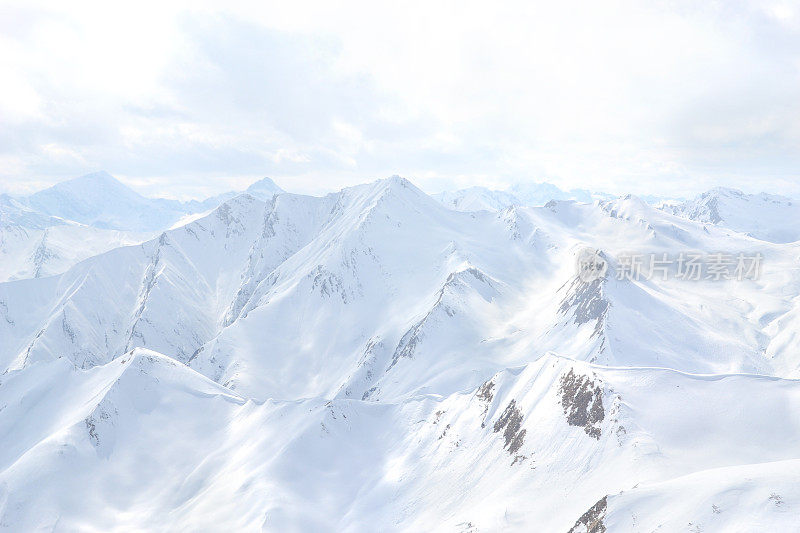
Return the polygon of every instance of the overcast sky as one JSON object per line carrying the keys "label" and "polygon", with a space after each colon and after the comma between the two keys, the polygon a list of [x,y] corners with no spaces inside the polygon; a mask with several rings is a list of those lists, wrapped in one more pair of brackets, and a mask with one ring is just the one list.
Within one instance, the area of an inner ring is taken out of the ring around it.
{"label": "overcast sky", "polygon": [[398,173],[431,192],[476,184],[498,187],[521,181],[548,181],[565,188],[687,196],[716,185],[800,195],[800,5],[796,2],[566,1],[524,2],[264,2],[257,8],[234,2],[103,2],[7,0],[0,3],[0,191],[22,193],[95,170],[105,169],[144,194],[188,198],[239,188],[260,177],[269,176],[289,191],[317,193]]}

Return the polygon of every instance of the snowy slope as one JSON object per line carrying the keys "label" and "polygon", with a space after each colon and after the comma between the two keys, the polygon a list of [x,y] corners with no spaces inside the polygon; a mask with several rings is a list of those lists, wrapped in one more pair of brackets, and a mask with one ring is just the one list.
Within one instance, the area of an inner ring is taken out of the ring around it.
{"label": "snowy slope", "polygon": [[[473,212],[450,210],[402,178],[389,178],[320,197],[272,193],[267,181],[252,192],[229,199],[211,212],[135,246],[117,248],[84,260],[57,276],[0,283],[0,436],[0,522],[11,529],[118,530],[142,529],[319,531],[324,530],[580,531],[602,523],[609,531],[751,527],[789,528],[798,496],[790,481],[800,456],[800,357],[800,243],[777,244],[653,208],[634,196],[584,203],[567,200]],[[761,277],[744,280],[617,279],[615,273],[627,253],[720,252],[762,254]],[[611,267],[604,279],[582,280],[575,269],[576,256],[586,247],[599,250]]]}
{"label": "snowy slope", "polygon": [[715,188],[689,201],[675,204],[667,204],[662,207],[665,211],[703,223],[717,225],[750,235],[756,238],[776,243],[786,243],[800,240],[800,204],[787,197],[762,193],[757,195],[744,193],[738,190],[726,188]]}
{"label": "snowy slope", "polygon": [[[0,392],[0,428],[19,437],[1,453],[2,521],[9,529],[106,530],[155,529],[398,531],[442,530],[461,531],[532,530],[567,531],[598,501],[606,499],[609,507],[600,517],[613,532],[619,523],[634,531],[649,531],[661,525],[753,524],[791,527],[798,496],[785,465],[796,465],[800,423],[791,413],[800,409],[800,383],[756,376],[695,376],[659,369],[608,369],[550,355],[536,363],[498,373],[476,389],[441,397],[419,397],[396,403],[376,403],[345,399],[256,402],[240,397],[165,356],[145,350],[139,350],[92,370],[76,370],[61,359],[3,376]],[[731,498],[724,489],[744,485],[748,498]],[[729,409],[743,394],[750,400],[743,409]],[[776,413],[790,415],[777,426],[770,423]]]}

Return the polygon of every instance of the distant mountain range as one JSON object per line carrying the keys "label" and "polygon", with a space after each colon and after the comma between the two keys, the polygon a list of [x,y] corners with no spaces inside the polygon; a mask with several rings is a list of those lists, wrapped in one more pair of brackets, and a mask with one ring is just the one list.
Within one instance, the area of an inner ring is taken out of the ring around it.
{"label": "distant mountain range", "polygon": [[[607,200],[615,198],[611,194],[583,189],[573,189],[566,191],[550,183],[525,182],[515,184],[503,190],[494,190],[484,187],[476,186],[458,190],[441,192],[432,196],[449,208],[461,211],[500,210],[513,205],[534,207],[543,205],[552,200],[571,200],[579,202],[591,202],[595,200]],[[640,198],[649,204],[662,203],[666,201],[676,202],[679,200],[652,195],[647,195]]]}
{"label": "distant mountain range", "polygon": [[[62,182],[28,196],[0,195],[0,280],[6,280],[46,276],[61,273],[79,261],[115,247],[142,242],[160,231],[185,224],[238,195],[245,193],[259,200],[267,200],[284,191],[268,178],[257,181],[244,191],[224,193],[201,201],[194,200],[184,202],[168,199],[143,197],[105,172],[98,172]],[[769,194],[750,195],[732,189],[716,188],[687,201],[669,201],[656,197],[647,197],[646,202],[672,214],[707,224],[719,225],[767,241],[780,243],[800,240],[800,204],[788,198]],[[579,189],[565,191],[550,183],[525,183],[513,185],[504,191],[479,187],[443,192],[432,196],[448,208],[460,211],[501,211],[512,206],[542,206],[551,201],[589,202],[611,200],[611,195]]]}
{"label": "distant mountain range", "polygon": [[[97,172],[62,182],[26,197],[15,198],[18,203],[38,213],[100,228],[140,232],[157,231],[168,227],[187,214],[207,211],[239,193],[229,192],[201,201],[183,202],[159,198],[147,198],[137,193],[106,172]],[[270,178],[265,178],[250,186],[245,192],[259,199],[265,199],[283,191]]]}
{"label": "distant mountain range", "polygon": [[610,199],[611,195],[599,194],[593,194],[587,190],[575,189],[568,191],[564,191],[554,185],[547,183],[526,183],[522,184],[516,184],[505,190],[492,190],[484,187],[478,186],[452,191],[446,191],[432,196],[449,208],[461,211],[469,211],[488,210],[493,211],[500,210],[513,205],[528,206],[540,206],[551,200],[573,200],[581,202],[590,202],[595,198]]}
{"label": "distant mountain range", "polygon": [[[722,226],[769,242],[784,243],[800,240],[800,203],[788,197],[764,193],[756,194],[747,194],[735,189],[718,187],[699,195],[692,200],[673,199],[652,195],[640,197],[642,201],[670,213],[699,222]],[[435,194],[432,196],[448,208],[460,211],[498,211],[513,206],[541,206],[552,200],[569,200],[579,202],[603,201],[613,199],[612,195],[580,189],[565,191],[549,183],[515,184],[504,190],[493,190],[478,186]]]}
{"label": "distant mountain range", "polygon": [[735,189],[719,187],[697,196],[695,199],[678,203],[661,205],[663,210],[695,221],[722,226],[747,234],[759,239],[777,243],[786,243],[800,240],[800,203],[788,197],[764,193],[758,194],[747,194]]}

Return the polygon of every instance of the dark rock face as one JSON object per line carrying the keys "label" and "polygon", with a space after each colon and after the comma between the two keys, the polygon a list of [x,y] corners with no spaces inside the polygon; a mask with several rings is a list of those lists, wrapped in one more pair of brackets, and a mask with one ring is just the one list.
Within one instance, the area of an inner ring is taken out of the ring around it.
{"label": "dark rock face", "polygon": [[579,325],[595,321],[595,329],[592,336],[602,333],[604,322],[609,305],[608,301],[603,296],[603,277],[587,282],[574,278],[568,287],[566,297],[562,300],[558,312],[565,316],[571,309],[574,319],[574,324]]}
{"label": "dark rock face", "polygon": [[607,507],[607,497],[604,496],[576,521],[575,525],[570,529],[568,533],[606,533],[606,528],[603,521]]}
{"label": "dark rock face", "polygon": [[[494,397],[494,389],[495,385],[493,381],[490,380],[483,383],[478,389],[475,396],[484,404],[483,408],[482,417],[486,415]],[[486,420],[481,422],[481,427],[484,428]]]}
{"label": "dark rock face", "polygon": [[502,430],[505,441],[504,447],[510,455],[514,456],[521,447],[524,441],[526,430],[521,428],[522,421],[523,417],[520,410],[516,407],[516,403],[513,398],[494,425],[493,430],[496,433]]}
{"label": "dark rock face", "polygon": [[589,377],[576,374],[571,370],[561,377],[559,392],[561,402],[568,424],[572,426],[583,427],[585,432],[592,437],[599,440],[601,433],[600,423],[603,421],[605,414],[603,406],[603,394],[599,383],[592,381]]}
{"label": "dark rock face", "polygon": [[484,382],[478,390],[476,394],[477,398],[488,403],[492,401],[494,395],[493,390],[495,385],[493,381],[489,380],[491,381]]}
{"label": "dark rock face", "polygon": [[348,304],[348,295],[345,289],[343,280],[336,274],[331,272],[321,265],[318,265],[308,276],[312,281],[312,290],[319,290],[321,296],[330,297],[334,294],[338,294],[342,299],[343,303]]}

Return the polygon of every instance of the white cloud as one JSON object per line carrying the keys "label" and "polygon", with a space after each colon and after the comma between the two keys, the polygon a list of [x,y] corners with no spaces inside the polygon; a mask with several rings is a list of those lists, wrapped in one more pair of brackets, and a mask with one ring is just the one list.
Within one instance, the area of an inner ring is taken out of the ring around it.
{"label": "white cloud", "polygon": [[165,182],[183,196],[216,183],[219,191],[248,176],[271,175],[291,189],[316,192],[399,172],[430,188],[481,183],[500,185],[519,180],[552,180],[566,187],[687,194],[718,184],[799,194],[800,90],[800,34],[796,4],[784,3],[506,2],[492,5],[481,2],[268,2],[254,10],[252,2],[196,3],[163,1],[124,6],[113,3],[6,2],[0,24],[0,66],[9,73],[0,89],[0,189],[23,190],[31,180],[53,181],[102,167],[150,190],[163,190]]}

